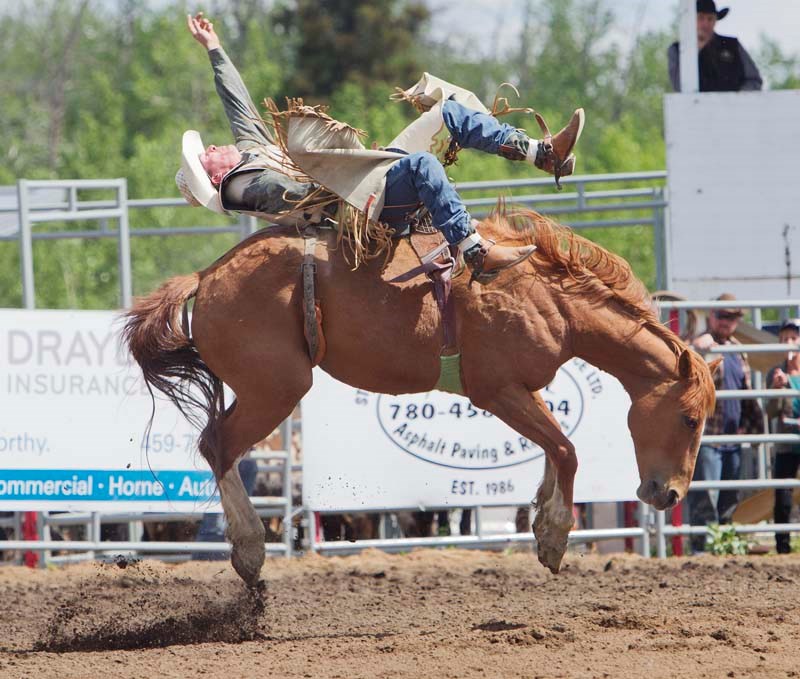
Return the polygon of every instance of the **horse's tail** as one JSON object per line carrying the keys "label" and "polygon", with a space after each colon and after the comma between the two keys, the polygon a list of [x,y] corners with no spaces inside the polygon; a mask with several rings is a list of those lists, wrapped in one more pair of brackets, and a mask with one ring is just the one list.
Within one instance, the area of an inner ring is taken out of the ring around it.
{"label": "horse's tail", "polygon": [[[208,453],[215,450],[218,424],[224,410],[223,383],[204,362],[190,337],[187,307],[188,302],[197,292],[200,278],[198,272],[187,275],[174,277],[165,282],[157,291],[136,300],[132,308],[126,313],[122,339],[141,368],[145,382],[153,400],[153,411],[146,430],[148,435],[155,415],[155,402],[153,389],[160,391],[173,403],[190,422],[202,430],[199,443],[201,452],[209,459]],[[213,469],[215,460],[208,459]]]}

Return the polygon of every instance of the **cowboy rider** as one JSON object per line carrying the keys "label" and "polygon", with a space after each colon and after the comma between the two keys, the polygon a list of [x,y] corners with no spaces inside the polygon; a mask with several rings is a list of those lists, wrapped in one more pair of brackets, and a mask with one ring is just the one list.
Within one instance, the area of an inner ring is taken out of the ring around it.
{"label": "cowboy rider", "polygon": [[[207,49],[214,73],[216,87],[236,141],[235,145],[204,147],[198,132],[186,131],[183,140],[183,162],[175,180],[187,202],[224,213],[228,210],[252,213],[278,224],[318,223],[323,217],[322,208],[303,209],[303,199],[321,189],[318,185],[306,182],[288,169],[283,153],[262,121],[238,72],[224,51],[212,23],[201,13],[187,16],[188,28],[194,38]],[[489,275],[520,263],[532,254],[536,247],[504,247],[482,239],[475,229],[477,222],[471,218],[462,200],[448,180],[443,165],[429,152],[409,153],[400,148],[389,148],[397,154],[381,178],[385,183],[385,195],[378,219],[398,231],[404,230],[420,202],[430,213],[433,226],[440,230],[448,242],[457,246],[472,269]],[[468,108],[449,97],[441,106],[441,116],[453,140],[462,148],[473,148],[514,160],[523,160],[548,173],[564,176],[574,173],[575,157],[571,152],[582,131],[584,120],[583,109],[576,110],[566,127],[552,137],[552,146],[530,138],[524,131],[500,122],[492,115]]]}

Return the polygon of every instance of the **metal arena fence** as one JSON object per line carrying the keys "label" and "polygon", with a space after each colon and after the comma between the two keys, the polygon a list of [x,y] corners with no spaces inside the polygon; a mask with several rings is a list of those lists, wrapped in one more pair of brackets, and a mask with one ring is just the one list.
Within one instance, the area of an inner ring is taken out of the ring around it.
{"label": "metal arena fence", "polygon": [[[129,199],[125,179],[103,180],[37,181],[19,180],[13,204],[0,204],[0,241],[15,241],[19,244],[24,308],[35,309],[34,242],[39,240],[112,238],[118,240],[119,300],[126,307],[132,299],[131,238],[232,233],[244,238],[260,227],[253,217],[241,216],[227,226],[195,226],[175,228],[130,228],[130,210],[184,207],[182,199]],[[657,282],[662,288],[666,275],[664,171],[568,177],[562,180],[568,189],[559,194],[535,192],[551,185],[551,179],[527,179],[464,183],[457,186],[474,215],[481,216],[495,205],[497,191],[510,192],[510,201],[556,216],[573,228],[650,226],[653,230]],[[41,554],[40,564],[141,553],[164,558],[183,559],[192,554],[230,551],[226,542],[187,542],[101,541],[101,525],[127,523],[131,535],[140,535],[143,521],[179,521],[198,518],[198,514],[37,513],[34,540],[19,539],[24,532],[24,515],[18,512],[0,519],[0,528],[14,532],[15,539],[0,542],[2,550],[15,550],[19,562],[23,551]],[[520,544],[536,544],[532,533],[486,534],[482,526],[481,507],[474,508],[475,535],[410,538],[392,537],[381,522],[381,539],[352,542],[327,542],[319,540],[316,531],[318,517],[292,502],[292,475],[302,475],[302,465],[292,465],[289,450],[258,453],[259,472],[277,473],[281,481],[281,496],[252,498],[262,517],[280,516],[283,526],[282,542],[265,544],[267,554],[289,556],[295,552],[294,525],[301,524],[306,537],[304,548],[326,554],[352,553],[368,547],[397,552],[419,547],[502,548]],[[668,538],[706,533],[706,526],[666,525],[665,514],[638,502],[638,525],[616,528],[575,530],[570,533],[570,543],[586,543],[614,539],[637,540],[641,555],[666,557]],[[703,444],[737,443],[756,447],[759,478],[744,481],[694,482],[690,489],[735,489],[799,488],[800,480],[768,479],[769,447],[775,443],[800,443],[800,434],[767,434],[750,436],[705,436]],[[780,316],[799,315],[800,300],[759,300],[736,302],[752,312],[754,326],[762,327],[762,309],[776,309]],[[756,398],[761,402],[775,398],[800,395],[800,391],[762,389],[763,376],[756,374],[754,391],[719,391],[718,399]],[[662,315],[682,310],[720,308],[729,302],[669,302],[659,303]],[[713,348],[712,354],[733,351],[785,353],[794,347],[777,344]],[[777,531],[800,531],[800,524],[735,526],[741,534],[768,534]],[[86,540],[52,540],[51,527],[85,525]],[[99,228],[76,231],[47,231],[38,225],[71,221],[97,221]],[[80,191],[110,190],[115,197],[104,200],[81,200]],[[292,421],[283,422],[284,442],[291,442]],[[409,510],[445,510],[453,507],[410,507]],[[491,192],[492,198],[476,195]],[[570,215],[578,216],[577,220],[563,218]],[[66,553],[55,557],[51,551]]]}

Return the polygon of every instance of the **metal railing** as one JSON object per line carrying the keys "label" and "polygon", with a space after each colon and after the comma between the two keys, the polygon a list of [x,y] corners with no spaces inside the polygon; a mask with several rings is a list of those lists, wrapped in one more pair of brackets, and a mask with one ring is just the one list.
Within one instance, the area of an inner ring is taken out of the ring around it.
{"label": "metal railing", "polygon": [[[784,488],[800,488],[800,479],[767,479],[767,444],[800,444],[800,434],[776,433],[750,434],[704,435],[700,445],[733,445],[750,444],[758,447],[758,479],[711,481],[692,481],[688,491],[717,490],[760,490]],[[717,400],[756,399],[763,408],[765,400],[800,396],[800,390],[762,388],[763,376],[759,371],[754,371],[754,388],[750,390],[719,390],[716,394]],[[763,323],[762,310],[768,308],[780,310],[784,316],[796,316],[800,310],[800,300],[768,300],[736,300],[735,305],[752,313],[753,324],[760,329]],[[656,512],[655,535],[657,556],[665,557],[667,553],[666,542],[669,537],[678,536],[705,535],[709,533],[708,527],[687,525],[673,526],[666,525],[663,512]],[[788,352],[797,351],[797,345],[776,343],[766,344],[733,344],[713,346],[706,351],[710,354],[721,355],[733,353],[761,354],[766,353],[777,354],[776,361]],[[657,302],[660,310],[711,310],[728,308],[733,303],[729,300],[685,301],[665,300]],[[800,531],[800,524],[778,524],[737,525],[733,527],[736,533],[746,534]]]}
{"label": "metal railing", "polygon": [[[624,211],[649,211],[649,216],[618,219],[599,219],[579,221],[565,221],[564,224],[574,229],[649,225],[658,226],[658,212],[662,212],[667,206],[663,183],[667,176],[665,171],[585,175],[576,175],[563,178],[560,183],[572,191],[552,192],[553,178],[515,179],[457,183],[455,187],[464,198],[465,203],[477,217],[486,214],[497,204],[497,196],[470,199],[469,194],[476,191],[486,191],[509,190],[513,204],[535,208],[541,213],[551,215],[562,215]],[[590,190],[591,184],[634,183],[647,182],[655,184],[644,188],[623,188],[611,190]],[[541,187],[547,192],[533,194],[525,193],[514,193],[517,189]]]}
{"label": "metal railing", "polygon": [[[186,541],[182,542],[151,542],[132,537],[142,533],[142,524],[146,522],[178,522],[198,520],[206,513],[201,509],[191,512],[102,512],[96,511],[51,513],[46,511],[37,512],[38,540],[20,540],[22,512],[15,512],[13,516],[0,518],[0,526],[11,528],[17,539],[0,541],[0,551],[17,551],[15,563],[22,563],[22,552],[33,552],[39,555],[40,566],[101,558],[114,554],[143,552],[160,555],[165,560],[187,560],[192,553],[229,552],[230,546],[225,542]],[[291,556],[293,552],[293,520],[303,509],[293,507],[292,488],[292,474],[302,469],[302,465],[292,465],[290,450],[251,451],[249,457],[256,460],[259,473],[278,473],[281,480],[281,496],[251,496],[251,501],[262,518],[281,517],[283,529],[281,542],[264,544],[267,555]],[[123,541],[101,541],[101,529],[103,524],[128,524],[130,540]],[[51,527],[79,526],[84,527],[86,538],[82,540],[52,540]],[[285,444],[290,448],[291,436],[294,424],[290,417],[279,426]],[[52,555],[53,550],[67,554]]]}
{"label": "metal railing", "polygon": [[[800,479],[752,479],[750,480],[722,481],[693,481],[690,485],[689,491],[716,490],[752,490],[800,488]],[[664,512],[657,512],[656,529],[655,534],[657,554],[658,558],[665,558],[667,554],[666,542],[669,537],[678,536],[707,535],[709,531],[708,526],[694,526],[690,525],[672,526],[666,525],[664,518]],[[738,534],[744,534],[788,532],[800,532],[800,523],[779,524],[771,523],[769,524],[733,524],[732,528]]]}
{"label": "metal railing", "polygon": [[[635,217],[565,221],[565,225],[575,229],[604,227],[657,226],[663,218],[663,212],[667,205],[664,190],[667,171],[579,175],[561,178],[561,183],[570,191],[552,192],[553,178],[528,178],[462,182],[454,185],[474,215],[480,216],[490,211],[497,203],[497,196],[470,198],[471,194],[488,191],[499,192],[506,191],[514,204],[535,208],[544,214],[559,215],[636,211],[644,214]],[[19,232],[0,235],[0,241],[16,241],[20,239],[26,217],[29,225],[60,221],[103,220],[104,229],[53,233],[31,232],[32,240],[113,237],[119,234],[107,228],[106,220],[119,218],[121,209],[191,208],[182,198],[127,198],[127,190],[112,200],[79,200],[78,190],[118,190],[126,185],[125,179],[87,180],[23,180],[17,183],[18,203],[16,207],[0,207],[0,214],[18,214]],[[176,235],[219,233],[249,233],[261,224],[253,217],[242,215],[226,226],[206,226],[139,228],[129,228],[129,236]],[[63,190],[67,196],[62,200],[32,201],[30,193],[37,190]],[[645,187],[592,190],[592,184],[637,184],[645,182],[651,185]],[[542,193],[516,193],[521,189],[542,188]]]}
{"label": "metal railing", "polygon": [[[536,538],[531,532],[519,533],[485,533],[482,529],[480,514],[482,507],[469,508],[475,513],[475,535],[454,535],[408,538],[409,537],[359,540],[354,542],[342,541],[317,541],[313,527],[315,523],[313,513],[308,511],[308,524],[312,527],[310,531],[309,550],[323,554],[333,554],[344,555],[357,553],[365,549],[374,548],[389,552],[401,552],[416,548],[427,547],[458,547],[468,549],[500,549],[518,545],[535,546]],[[605,540],[631,538],[640,540],[640,554],[650,557],[650,533],[647,527],[648,507],[639,502],[639,527],[574,530],[568,534],[569,544],[582,544]],[[430,508],[426,507],[425,511],[437,512],[454,508],[450,507]],[[408,510],[421,510],[418,506]],[[334,512],[318,512],[322,514]]]}
{"label": "metal railing", "polygon": [[[32,244],[37,240],[114,238],[118,240],[120,300],[123,306],[129,305],[133,293],[130,238],[156,236],[202,235],[230,233],[244,238],[265,224],[251,216],[241,215],[229,224],[221,226],[151,227],[131,228],[129,210],[190,207],[182,198],[130,199],[127,194],[127,181],[123,179],[89,180],[21,180],[17,184],[17,207],[0,207],[0,214],[18,213],[19,231],[0,235],[0,241],[19,241],[24,308],[35,309],[35,280]],[[455,185],[476,217],[484,216],[497,202],[497,190],[510,191],[509,200],[515,204],[534,208],[547,215],[585,215],[623,212],[629,215],[564,222],[575,229],[610,227],[648,226],[653,228],[658,285],[662,287],[666,279],[664,215],[667,204],[664,195],[665,171],[571,176],[561,180],[569,191],[553,193],[551,178],[498,180],[479,182],[465,182]],[[75,231],[48,231],[41,227],[49,222],[100,221],[100,228]],[[79,191],[114,191],[114,200],[81,200]],[[37,202],[34,198],[36,191],[64,191],[64,199]],[[648,183],[647,187],[591,190],[594,184],[637,184]],[[543,193],[518,193],[520,189],[542,188]],[[492,197],[470,197],[485,190],[495,192]],[[118,229],[108,228],[108,220],[117,220]]]}
{"label": "metal railing", "polygon": [[[120,301],[123,306],[129,306],[132,300],[132,282],[128,212],[127,179],[95,180],[76,180],[64,181],[20,179],[17,184],[18,196],[20,256],[23,287],[23,306],[31,310],[35,305],[33,257],[33,225],[57,221],[100,220],[115,219],[118,223],[118,259],[120,274]],[[52,210],[45,207],[35,210],[31,204],[31,192],[37,189],[49,189],[60,188],[68,191],[66,205]],[[111,190],[115,192],[115,199],[108,206],[98,207],[78,200],[78,190]],[[64,236],[75,237],[72,232],[64,232]]]}

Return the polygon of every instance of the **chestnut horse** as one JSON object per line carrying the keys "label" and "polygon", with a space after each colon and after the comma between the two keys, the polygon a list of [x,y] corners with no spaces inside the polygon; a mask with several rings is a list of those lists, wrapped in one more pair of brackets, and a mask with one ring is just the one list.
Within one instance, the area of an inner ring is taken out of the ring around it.
{"label": "chestnut horse", "polygon": [[[536,497],[535,533],[540,562],[557,573],[572,525],[573,482],[577,467],[576,452],[537,391],[551,382],[559,366],[576,355],[617,377],[633,400],[628,416],[641,482],[636,495],[659,510],[671,507],[684,497],[692,475],[705,417],[714,410],[714,386],[709,366],[661,323],[650,307],[649,297],[624,260],[534,212],[497,212],[481,224],[482,235],[507,244],[535,243],[538,248],[530,260],[505,272],[489,285],[468,287],[465,275],[453,281],[463,388],[475,407],[486,409],[546,451],[545,473]],[[264,560],[264,531],[239,478],[236,459],[275,429],[312,385],[312,364],[305,341],[300,270],[305,243],[296,230],[274,227],[252,234],[205,270],[167,280],[159,290],[137,300],[127,315],[123,337],[149,385],[161,391],[203,427],[199,447],[215,475],[229,527],[233,566],[247,584],[257,583]],[[402,283],[386,282],[419,264],[406,240],[398,240],[386,257],[369,260],[353,271],[336,245],[336,233],[322,234],[316,248],[317,288],[327,349],[319,365],[339,381],[373,392],[394,394],[430,391],[438,381],[443,332],[430,284],[422,278]],[[223,409],[223,381],[237,395],[234,404]],[[194,297],[190,333],[185,306]]]}

